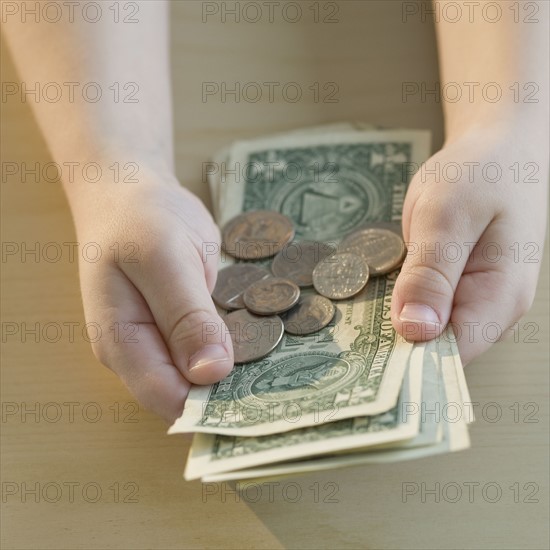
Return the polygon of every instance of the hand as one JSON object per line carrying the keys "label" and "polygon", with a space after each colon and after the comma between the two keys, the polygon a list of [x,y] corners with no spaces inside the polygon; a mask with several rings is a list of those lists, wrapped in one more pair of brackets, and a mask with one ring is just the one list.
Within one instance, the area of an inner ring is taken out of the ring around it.
{"label": "hand", "polygon": [[203,203],[174,180],[162,185],[156,183],[132,187],[131,182],[121,191],[89,201],[74,213],[80,244],[94,242],[100,244],[102,256],[99,262],[80,260],[81,286],[87,322],[99,323],[103,335],[92,347],[97,358],[119,376],[138,401],[170,422],[180,415],[191,384],[209,384],[224,378],[233,368],[233,352],[230,339],[226,338],[225,325],[217,313],[210,295],[215,283],[217,272],[217,257],[212,254],[204,264],[201,255],[203,242],[219,243],[219,232]]}
{"label": "hand", "polygon": [[546,223],[548,149],[544,139],[529,141],[529,128],[509,128],[507,132],[495,127],[470,131],[450,142],[429,160],[413,178],[404,205],[403,230],[409,251],[397,281],[392,300],[392,319],[395,329],[409,340],[429,340],[438,335],[449,322],[454,327],[462,360],[466,364],[490,347],[498,338],[509,335],[511,327],[529,310],[534,298],[541,263]]}

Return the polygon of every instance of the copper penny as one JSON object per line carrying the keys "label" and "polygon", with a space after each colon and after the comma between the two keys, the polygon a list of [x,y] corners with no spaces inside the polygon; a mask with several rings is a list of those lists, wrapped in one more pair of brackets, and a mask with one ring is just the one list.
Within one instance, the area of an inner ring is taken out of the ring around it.
{"label": "copper penny", "polygon": [[304,241],[302,242],[292,242],[284,246],[282,250],[277,254],[273,260],[271,268],[274,275],[288,279],[295,283],[300,287],[307,287],[313,284],[312,276],[315,266],[322,260],[336,251],[336,246],[326,243],[311,241]]}
{"label": "copper penny", "polygon": [[351,253],[338,253],[327,258],[318,264],[314,270],[313,275],[313,284],[318,293],[328,298],[336,300],[349,298],[361,291],[367,283],[369,276],[369,268],[367,264],[361,257]]}
{"label": "copper penny", "polygon": [[229,313],[223,318],[231,337],[234,353],[234,362],[237,364],[250,362],[262,358],[271,352],[278,344],[283,336],[284,328],[281,318],[277,316],[257,316],[243,309]]}
{"label": "copper penny", "polygon": [[376,276],[388,273],[396,269],[402,264],[406,254],[406,248],[402,238],[393,231],[382,228],[370,228],[357,231],[347,236],[341,243],[339,247],[339,252],[349,252],[361,256],[368,264],[371,276]]}
{"label": "copper penny", "polygon": [[253,283],[259,280],[271,277],[271,275],[267,269],[251,264],[234,264],[223,269],[218,272],[217,281],[214,289],[212,293],[212,298],[217,305],[228,310],[245,308],[243,297],[245,290]]}
{"label": "copper penny", "polygon": [[283,320],[285,331],[294,335],[307,335],[319,331],[330,323],[334,316],[336,309],[333,303],[327,298],[316,294],[312,294],[301,298],[296,306],[295,306],[284,315]]}
{"label": "copper penny", "polygon": [[241,259],[257,259],[269,257],[278,253],[294,236],[294,228],[291,220],[278,212],[266,210],[257,210],[243,213],[229,221],[223,229],[223,246],[226,253]]}
{"label": "copper penny", "polygon": [[398,221],[390,222],[366,222],[357,227],[352,233],[365,229],[387,229],[395,233],[403,239],[402,227],[402,223]]}
{"label": "copper penny", "polygon": [[298,302],[300,294],[300,289],[296,284],[289,280],[278,277],[272,277],[270,278],[261,280],[254,283],[247,288],[243,296],[244,303],[248,310],[258,315],[269,315],[281,313],[288,310]]}

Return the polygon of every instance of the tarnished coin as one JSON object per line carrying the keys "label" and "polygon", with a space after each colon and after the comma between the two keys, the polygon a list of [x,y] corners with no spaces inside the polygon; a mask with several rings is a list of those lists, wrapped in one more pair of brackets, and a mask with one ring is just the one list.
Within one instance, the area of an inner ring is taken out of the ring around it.
{"label": "tarnished coin", "polygon": [[387,229],[395,233],[403,239],[402,226],[401,222],[382,222],[366,222],[357,227],[352,233],[365,229]]}
{"label": "tarnished coin", "polygon": [[278,212],[266,210],[257,210],[243,213],[234,218],[227,223],[223,231],[223,246],[226,253],[241,259],[256,259],[269,257],[278,253],[294,236],[294,228],[291,220]]}
{"label": "tarnished coin", "polygon": [[382,228],[370,228],[357,231],[347,236],[341,243],[339,247],[339,252],[349,252],[361,256],[368,264],[371,276],[383,275],[397,269],[402,263],[406,254],[406,247],[401,237],[391,230]]}
{"label": "tarnished coin", "polygon": [[233,345],[235,363],[245,363],[259,359],[271,352],[278,344],[283,336],[284,328],[281,318],[277,316],[257,316],[243,309],[229,313],[225,316],[224,320],[230,334]]}
{"label": "tarnished coin", "polygon": [[345,299],[355,295],[365,287],[369,277],[369,269],[367,264],[361,257],[351,253],[338,253],[327,258],[318,264],[313,272],[313,284],[318,293],[326,297],[334,300]]}
{"label": "tarnished coin", "polygon": [[253,283],[259,280],[272,277],[268,270],[258,266],[250,264],[236,264],[226,267],[218,272],[217,281],[214,289],[212,293],[212,298],[217,305],[227,310],[245,308],[243,297],[244,291]]}
{"label": "tarnished coin", "polygon": [[284,246],[282,250],[277,254],[273,260],[271,268],[274,275],[288,279],[295,283],[300,287],[307,287],[313,285],[312,274],[315,266],[322,260],[335,252],[336,246],[326,243],[311,241],[304,241],[302,242],[292,242]]}
{"label": "tarnished coin", "polygon": [[298,302],[300,294],[300,288],[294,283],[286,279],[278,277],[271,277],[271,278],[260,280],[249,286],[243,294],[243,298],[246,308],[257,315],[269,315],[281,313],[288,310]]}
{"label": "tarnished coin", "polygon": [[285,331],[294,335],[307,335],[318,331],[328,325],[334,316],[336,308],[332,302],[323,296],[312,294],[301,298],[296,306],[295,306],[283,316],[283,320]]}

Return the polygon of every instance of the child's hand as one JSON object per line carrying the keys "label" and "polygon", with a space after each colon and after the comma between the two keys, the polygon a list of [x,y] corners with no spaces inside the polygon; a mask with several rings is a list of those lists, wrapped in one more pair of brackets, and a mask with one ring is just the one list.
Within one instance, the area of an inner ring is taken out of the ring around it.
{"label": "child's hand", "polygon": [[467,363],[490,347],[500,337],[509,335],[511,327],[529,310],[534,298],[543,250],[546,220],[548,151],[545,138],[537,139],[528,128],[488,128],[468,132],[449,143],[428,161],[413,178],[404,206],[403,229],[409,252],[395,287],[392,304],[392,320],[397,331],[410,340],[426,340],[438,335],[449,321],[453,324],[463,362]]}
{"label": "child's hand", "polygon": [[207,263],[202,262],[202,247],[205,242],[219,243],[219,233],[211,217],[199,199],[173,181],[167,184],[125,189],[116,196],[89,201],[76,218],[80,245],[91,242],[99,243],[103,254],[99,262],[81,261],[81,284],[87,322],[100,324],[102,338],[92,346],[98,359],[116,373],[140,402],[171,422],[180,414],[191,383],[208,384],[224,378],[233,368],[233,353],[230,339],[225,337],[225,327],[210,297],[217,275],[217,257],[209,255]]}

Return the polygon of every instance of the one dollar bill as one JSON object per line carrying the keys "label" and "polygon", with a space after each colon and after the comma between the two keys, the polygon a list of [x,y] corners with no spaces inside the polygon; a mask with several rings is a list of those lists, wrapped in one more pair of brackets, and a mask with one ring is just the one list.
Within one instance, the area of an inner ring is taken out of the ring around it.
{"label": "one dollar bill", "polygon": [[[245,436],[262,436],[359,416],[374,415],[386,412],[396,405],[412,346],[395,333],[390,318],[391,297],[397,274],[371,279],[364,290],[356,297],[339,302],[334,320],[319,333],[299,338],[286,335],[269,357],[234,369],[226,379],[209,387],[193,387],[183,413],[168,433],[197,432]],[[405,194],[412,172],[411,167],[418,166],[429,155],[429,133],[424,131],[396,130],[343,130],[339,127],[334,131],[293,133],[249,142],[238,142],[219,158],[226,158],[225,176],[212,179],[221,225],[242,211],[262,209],[276,210],[293,219],[297,239],[337,242],[347,234],[369,222],[400,222]]]}

